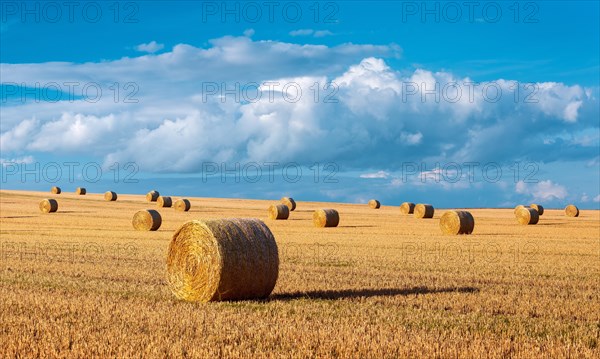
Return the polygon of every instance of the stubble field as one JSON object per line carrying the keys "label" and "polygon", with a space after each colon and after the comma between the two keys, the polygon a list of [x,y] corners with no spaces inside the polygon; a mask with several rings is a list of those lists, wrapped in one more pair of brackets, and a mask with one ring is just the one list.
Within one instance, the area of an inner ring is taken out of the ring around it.
{"label": "stubble field", "polygon": [[[164,222],[157,232],[137,232],[130,222],[136,210],[157,208],[138,195],[120,195],[116,202],[105,202],[101,194],[74,195],[0,190],[0,351],[2,357],[262,357],[483,357],[600,357],[600,211],[583,210],[578,218],[566,217],[562,209],[547,209],[537,225],[523,226],[516,223],[512,209],[471,209],[476,225],[472,236],[442,236],[438,220],[444,211],[437,208],[433,219],[419,219],[401,215],[397,203],[374,211],[366,205],[303,202],[297,197],[298,207],[286,221],[267,220],[267,208],[274,201],[192,198],[190,212],[177,212],[172,208],[159,209]],[[165,265],[168,244],[175,230],[188,219],[254,217],[265,220],[278,242],[280,261],[279,280],[269,300],[199,304],[177,301],[166,286]],[[311,213],[318,208],[336,208],[342,217],[338,228],[314,228]],[[42,198],[56,198],[60,203],[58,213],[42,214],[37,207]]]}

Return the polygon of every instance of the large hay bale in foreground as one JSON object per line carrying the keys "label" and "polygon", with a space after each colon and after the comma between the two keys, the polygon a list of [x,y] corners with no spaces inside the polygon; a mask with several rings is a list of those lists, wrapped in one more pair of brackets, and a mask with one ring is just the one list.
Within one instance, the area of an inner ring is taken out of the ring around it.
{"label": "large hay bale in foreground", "polygon": [[137,230],[144,231],[155,231],[159,229],[162,223],[162,218],[159,212],[155,210],[150,209],[146,210],[141,210],[135,213],[133,217],[132,222],[133,227]]}
{"label": "large hay bale in foreground", "polygon": [[369,207],[373,209],[379,209],[381,205],[379,201],[375,199],[371,199],[368,203]]}
{"label": "large hay bale in foreground", "polygon": [[540,216],[544,214],[544,207],[542,205],[536,204],[532,204],[531,203],[530,208],[536,209],[536,210]]}
{"label": "large hay bale in foreground", "polygon": [[116,201],[117,199],[117,193],[116,193],[112,191],[106,191],[104,195],[104,199],[107,201]]}
{"label": "large hay bale in foreground", "polygon": [[56,212],[58,209],[58,202],[54,199],[43,199],[39,204],[39,208],[42,213],[49,213]]}
{"label": "large hay bale in foreground", "polygon": [[277,204],[275,205],[271,205],[268,209],[268,217],[273,220],[283,220],[288,219],[290,212],[290,210],[287,205],[283,204]]}
{"label": "large hay bale in foreground", "polygon": [[579,215],[579,208],[574,205],[570,204],[565,207],[565,214],[570,217],[578,217]]}
{"label": "large hay bale in foreground", "polygon": [[539,215],[536,209],[532,208],[527,208],[523,207],[525,208],[520,208],[516,211],[515,215],[518,222],[519,223],[523,225],[533,225],[538,223],[539,219]]}
{"label": "large hay bale in foreground", "polygon": [[190,221],[184,224],[176,231],[169,245],[167,260],[167,281],[172,292],[179,299],[202,302],[232,300],[261,299],[269,296],[277,281],[279,265],[278,247],[272,233],[264,223],[257,219],[222,219],[216,220]]}
{"label": "large hay bale in foreground", "polygon": [[513,211],[516,216],[517,211],[522,208],[528,208],[523,205],[517,205],[514,209],[514,211]]}
{"label": "large hay bale in foreground", "polygon": [[417,218],[433,218],[434,214],[434,208],[432,205],[428,204],[417,204],[414,209],[414,216]]}
{"label": "large hay bale in foreground", "polygon": [[440,221],[440,227],[443,233],[446,234],[458,235],[459,234],[470,234],[473,232],[475,223],[474,218],[470,212],[466,211],[447,211],[441,216]]}
{"label": "large hay bale in foreground", "polygon": [[286,205],[289,209],[289,211],[294,211],[296,208],[296,203],[293,198],[289,197],[283,197],[282,199],[281,197],[281,202]]}
{"label": "large hay bale in foreground", "polygon": [[61,192],[62,192],[60,187],[54,186],[51,189],[51,193],[54,194],[61,194]]}
{"label": "large hay bale in foreground", "polygon": [[316,227],[337,227],[339,223],[340,218],[339,217],[339,213],[334,209],[317,209],[313,214],[313,222]]}
{"label": "large hay bale in foreground", "polygon": [[146,198],[148,202],[156,202],[160,195],[158,191],[152,190],[146,194]]}
{"label": "large hay bale in foreground", "polygon": [[171,207],[172,205],[172,198],[168,196],[159,196],[156,202],[158,207]]}
{"label": "large hay bale in foreground", "polygon": [[78,195],[85,195],[87,193],[86,189],[82,187],[78,187],[75,192]]}
{"label": "large hay bale in foreground", "polygon": [[187,199],[180,199],[176,201],[173,206],[176,211],[180,211],[187,212],[191,208],[191,204],[189,200]]}
{"label": "large hay bale in foreground", "polygon": [[410,202],[405,202],[401,204],[400,209],[400,210],[402,214],[413,214],[414,212],[415,204]]}

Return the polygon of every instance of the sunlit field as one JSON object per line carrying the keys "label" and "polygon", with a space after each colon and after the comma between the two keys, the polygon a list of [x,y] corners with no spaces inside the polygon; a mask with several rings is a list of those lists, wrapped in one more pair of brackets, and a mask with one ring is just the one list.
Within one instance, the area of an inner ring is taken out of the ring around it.
{"label": "sunlit field", "polygon": [[[101,194],[76,195],[71,193],[0,191],[0,324],[0,357],[158,357],[173,356],[216,357],[417,357],[598,357],[600,353],[600,211],[582,210],[578,218],[565,217],[563,209],[547,209],[537,225],[518,225],[512,209],[469,209],[476,221],[472,236],[442,236],[438,220],[445,210],[437,208],[433,219],[419,219],[399,213],[399,203],[382,203],[382,209],[370,209],[367,204],[315,203],[296,198],[298,206],[288,220],[268,220],[267,209],[274,201],[208,198],[191,198],[191,211],[179,213],[172,208],[159,208],[164,223],[157,232],[134,231],[131,221],[135,211],[157,207],[147,202],[144,196],[119,194],[117,202],[106,202]],[[176,229],[190,219],[249,217],[262,219],[272,231],[277,242],[280,260],[279,279],[268,300],[200,303],[179,302],[167,287],[165,271],[168,245]],[[315,228],[311,220],[314,209],[335,207],[340,213],[340,225],[335,228]],[[37,206],[43,198],[57,198],[59,205],[58,213],[42,214]]]}

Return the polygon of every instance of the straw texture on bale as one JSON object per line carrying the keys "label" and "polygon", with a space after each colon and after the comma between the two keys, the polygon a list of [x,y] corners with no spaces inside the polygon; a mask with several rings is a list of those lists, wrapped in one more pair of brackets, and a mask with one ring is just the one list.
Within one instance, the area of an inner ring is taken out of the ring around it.
{"label": "straw texture on bale", "polygon": [[517,211],[522,208],[528,208],[523,205],[517,205],[514,209],[514,213],[516,216]]}
{"label": "straw texture on bale", "polygon": [[441,216],[440,221],[440,227],[443,233],[446,234],[456,235],[463,234],[470,234],[473,232],[475,223],[474,218],[470,212],[466,211],[447,211]]}
{"label": "straw texture on bale", "polygon": [[158,207],[171,207],[172,205],[172,201],[171,197],[165,196],[159,196],[156,202],[157,202]]}
{"label": "straw texture on bale", "polygon": [[51,193],[54,194],[60,194],[62,192],[60,187],[55,186],[51,188]]}
{"label": "straw texture on bale", "polygon": [[148,202],[156,202],[160,195],[158,191],[157,191],[154,190],[147,193],[146,198]]}
{"label": "straw texture on bale", "polygon": [[410,202],[405,202],[401,204],[400,209],[400,210],[402,214],[413,214],[414,212],[415,204]]}
{"label": "straw texture on bale", "polygon": [[296,203],[293,198],[287,197],[283,197],[282,199],[281,197],[281,202],[286,205],[289,209],[289,211],[294,211],[296,208]]}
{"label": "straw texture on bale", "polygon": [[180,199],[176,201],[173,206],[174,206],[175,210],[180,211],[187,212],[191,208],[191,204],[189,200],[187,199]]}
{"label": "straw texture on bale", "polygon": [[76,194],[81,195],[85,195],[87,193],[86,189],[82,187],[78,187],[76,190]]}
{"label": "straw texture on bale", "polygon": [[542,205],[536,204],[532,204],[531,203],[530,208],[536,209],[538,213],[540,216],[544,214],[544,207]]}
{"label": "straw texture on bale", "polygon": [[39,207],[42,213],[49,213],[56,212],[58,209],[58,202],[54,199],[44,199],[39,203]]}
{"label": "straw texture on bale", "polygon": [[579,215],[579,208],[574,205],[571,204],[565,207],[565,214],[570,217],[578,217]]}
{"label": "straw texture on bale", "polygon": [[288,219],[290,212],[290,210],[287,205],[283,204],[277,204],[275,205],[271,205],[268,209],[268,217],[273,220],[283,220]]}
{"label": "straw texture on bale", "polygon": [[132,223],[133,227],[137,230],[144,231],[155,231],[159,229],[162,223],[162,218],[159,212],[155,210],[150,209],[148,210],[141,210],[135,213],[133,217]]}
{"label": "straw texture on bale", "polygon": [[277,243],[268,227],[259,219],[222,219],[218,220],[196,220],[185,223],[176,231],[169,245],[167,260],[167,281],[172,292],[177,298],[188,301],[206,302],[213,301],[259,299],[268,297],[272,291],[278,278],[279,262]]}
{"label": "straw texture on bale", "polygon": [[378,200],[372,199],[368,202],[369,207],[373,209],[379,209],[380,207],[380,202]]}
{"label": "straw texture on bale", "polygon": [[106,191],[104,195],[104,199],[107,201],[116,201],[117,199],[117,193],[116,193],[112,191]]}
{"label": "straw texture on bale", "polygon": [[518,222],[519,223],[523,225],[533,225],[538,223],[539,219],[539,215],[537,211],[533,208],[520,208],[516,211],[515,215]]}
{"label": "straw texture on bale", "polygon": [[316,227],[337,227],[339,223],[340,218],[339,217],[339,213],[334,209],[317,209],[313,214],[313,222]]}
{"label": "straw texture on bale", "polygon": [[433,218],[434,214],[434,208],[432,205],[426,204],[417,204],[414,209],[414,216],[417,218]]}

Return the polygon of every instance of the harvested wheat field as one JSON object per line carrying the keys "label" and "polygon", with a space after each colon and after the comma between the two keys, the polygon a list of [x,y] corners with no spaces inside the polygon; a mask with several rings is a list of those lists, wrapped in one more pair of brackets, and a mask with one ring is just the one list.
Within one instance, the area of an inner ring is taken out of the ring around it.
{"label": "harvested wheat field", "polygon": [[[133,214],[148,207],[145,195],[119,194],[118,202],[105,202],[103,194],[89,193],[83,197],[69,191],[61,194],[59,211],[50,215],[41,213],[37,205],[48,193],[40,192],[0,191],[1,250],[0,255],[0,351],[3,357],[181,357],[352,357],[369,358],[392,357],[600,357],[600,211],[581,210],[578,217],[566,217],[564,208],[546,209],[537,226],[522,226],[515,221],[514,209],[468,209],[476,221],[472,235],[450,236],[441,233],[439,219],[445,210],[436,208],[432,221],[401,215],[397,204],[382,206],[377,212],[362,204],[298,202],[298,207],[287,221],[269,221],[265,210],[275,199],[266,201],[233,199],[189,198],[192,208],[186,213],[159,207],[163,225],[156,231],[136,231],[131,224]],[[187,220],[258,217],[266,223],[276,239],[280,262],[277,282],[271,296],[266,300],[196,303],[177,300],[167,285],[166,260],[173,233]],[[313,225],[313,212],[320,208],[336,208],[342,220],[337,228],[318,228]]]}

